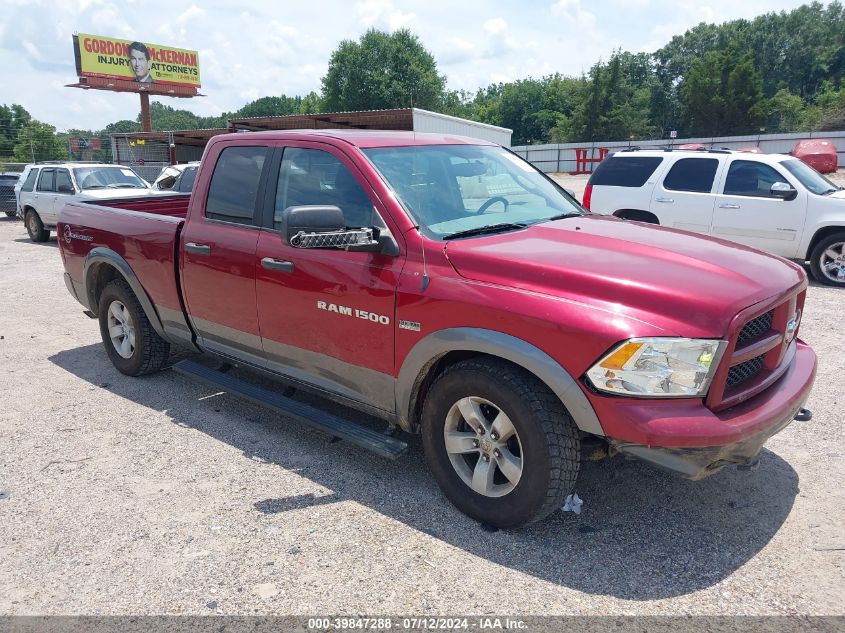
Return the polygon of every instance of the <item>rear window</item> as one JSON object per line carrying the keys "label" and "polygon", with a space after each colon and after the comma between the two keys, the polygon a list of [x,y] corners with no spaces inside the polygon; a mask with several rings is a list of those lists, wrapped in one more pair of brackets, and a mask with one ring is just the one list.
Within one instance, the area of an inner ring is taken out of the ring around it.
{"label": "rear window", "polygon": [[664,158],[658,157],[626,156],[612,156],[601,162],[589,179],[588,184],[627,187],[639,187],[643,185],[659,166]]}
{"label": "rear window", "polygon": [[191,192],[197,175],[197,167],[189,167],[184,170],[177,187],[179,192]]}
{"label": "rear window", "polygon": [[679,191],[706,193],[711,191],[719,163],[718,159],[706,158],[686,158],[679,160],[674,164],[665,178],[663,185],[665,189]]}
{"label": "rear window", "polygon": [[32,169],[28,174],[22,186],[21,190],[27,192],[31,192],[33,190],[39,170],[37,169]]}

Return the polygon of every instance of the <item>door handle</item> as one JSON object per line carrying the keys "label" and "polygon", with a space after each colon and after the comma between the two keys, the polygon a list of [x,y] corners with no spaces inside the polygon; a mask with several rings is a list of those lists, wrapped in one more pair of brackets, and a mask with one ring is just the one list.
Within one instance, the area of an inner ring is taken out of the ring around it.
{"label": "door handle", "polygon": [[294,271],[294,263],[289,261],[281,260],[277,260],[270,257],[266,257],[261,260],[261,264],[265,269],[274,270],[291,273]]}
{"label": "door handle", "polygon": [[673,198],[665,197],[656,197],[655,200],[656,202],[667,203],[673,203],[674,199]]}
{"label": "door handle", "polygon": [[732,203],[723,203],[718,205],[719,208],[726,209],[739,209],[740,205]]}
{"label": "door handle", "polygon": [[193,243],[194,242],[189,242],[185,244],[185,250],[189,252],[201,255],[210,255],[211,251],[211,247],[209,245]]}

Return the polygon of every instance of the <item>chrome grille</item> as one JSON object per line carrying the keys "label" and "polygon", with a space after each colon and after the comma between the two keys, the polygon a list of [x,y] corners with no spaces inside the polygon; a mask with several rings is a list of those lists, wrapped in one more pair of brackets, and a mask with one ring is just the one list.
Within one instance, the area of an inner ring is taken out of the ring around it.
{"label": "chrome grille", "polygon": [[759,374],[763,367],[764,361],[764,357],[762,355],[730,368],[726,383],[726,389],[730,390]]}
{"label": "chrome grille", "polygon": [[748,322],[741,330],[737,340],[737,347],[742,347],[747,343],[756,339],[762,336],[771,330],[773,319],[774,310],[771,310],[766,313]]}

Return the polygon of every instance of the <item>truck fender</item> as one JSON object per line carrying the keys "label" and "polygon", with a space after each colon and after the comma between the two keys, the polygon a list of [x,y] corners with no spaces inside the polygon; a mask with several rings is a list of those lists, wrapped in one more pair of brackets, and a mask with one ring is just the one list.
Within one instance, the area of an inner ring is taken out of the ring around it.
{"label": "truck fender", "polygon": [[522,367],[533,374],[558,396],[580,430],[604,437],[604,432],[595,412],[586,396],[575,381],[560,364],[542,350],[523,340],[501,332],[479,328],[459,327],[441,330],[428,335],[416,343],[403,361],[396,383],[396,402],[400,425],[407,430],[412,430],[417,424],[415,413],[417,402],[417,393],[432,366],[449,352],[474,352],[504,359]]}
{"label": "truck fender", "polygon": [[125,259],[116,252],[108,248],[102,247],[96,247],[90,251],[86,257],[83,268],[82,291],[81,295],[90,311],[96,314],[98,308],[95,295],[97,287],[95,276],[99,265],[106,265],[116,269],[129,285],[131,289],[137,298],[156,333],[164,339],[169,341],[170,337],[165,334],[163,326],[155,307],[132,269]]}

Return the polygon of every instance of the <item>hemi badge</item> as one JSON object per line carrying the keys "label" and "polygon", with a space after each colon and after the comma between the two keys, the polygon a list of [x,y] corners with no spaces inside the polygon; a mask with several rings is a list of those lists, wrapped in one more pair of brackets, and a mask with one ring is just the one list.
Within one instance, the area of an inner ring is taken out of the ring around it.
{"label": "hemi badge", "polygon": [[419,322],[415,322],[406,320],[399,320],[399,329],[403,329],[417,332],[421,331],[421,325]]}

